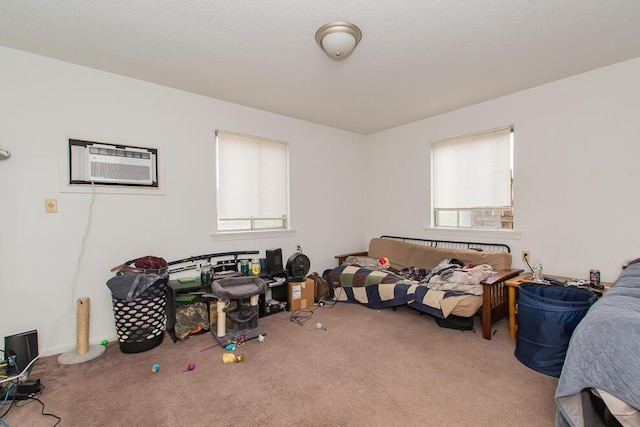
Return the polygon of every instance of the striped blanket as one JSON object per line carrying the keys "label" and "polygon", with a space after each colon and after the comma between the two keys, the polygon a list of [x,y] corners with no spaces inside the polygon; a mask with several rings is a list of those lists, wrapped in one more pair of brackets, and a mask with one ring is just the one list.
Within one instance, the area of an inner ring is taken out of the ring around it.
{"label": "striped blanket", "polygon": [[377,308],[394,307],[406,305],[440,318],[446,318],[462,298],[466,298],[470,295],[453,291],[431,290],[423,283],[405,278],[386,270],[379,270],[349,265],[343,265],[330,270],[324,277],[332,288],[336,300],[354,303],[359,303],[371,308]]}

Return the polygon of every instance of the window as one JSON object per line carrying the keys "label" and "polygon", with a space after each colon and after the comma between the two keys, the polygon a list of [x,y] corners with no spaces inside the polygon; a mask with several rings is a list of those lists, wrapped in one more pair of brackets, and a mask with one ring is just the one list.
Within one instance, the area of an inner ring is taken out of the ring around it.
{"label": "window", "polygon": [[513,212],[512,193],[513,165],[512,157],[513,147],[513,127],[505,127],[435,142],[432,146],[432,191],[433,223],[434,227],[444,227],[486,229],[496,229],[513,228]]}
{"label": "window", "polygon": [[216,134],[217,184],[217,232],[282,230],[289,228],[288,148],[286,143],[262,138],[217,130]]}

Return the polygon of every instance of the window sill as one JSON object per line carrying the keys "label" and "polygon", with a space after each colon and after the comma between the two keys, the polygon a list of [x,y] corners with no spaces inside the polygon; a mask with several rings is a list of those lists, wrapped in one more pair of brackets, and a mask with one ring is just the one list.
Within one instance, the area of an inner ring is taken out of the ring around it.
{"label": "window sill", "polygon": [[496,239],[515,240],[521,240],[521,233],[519,230],[511,229],[467,229],[457,228],[435,227],[425,227],[425,231],[431,236],[442,237],[461,237],[484,238]]}
{"label": "window sill", "polygon": [[295,236],[297,230],[293,229],[286,230],[279,230],[257,231],[228,232],[214,232],[210,234],[211,239],[217,241],[246,240],[262,238],[285,237]]}

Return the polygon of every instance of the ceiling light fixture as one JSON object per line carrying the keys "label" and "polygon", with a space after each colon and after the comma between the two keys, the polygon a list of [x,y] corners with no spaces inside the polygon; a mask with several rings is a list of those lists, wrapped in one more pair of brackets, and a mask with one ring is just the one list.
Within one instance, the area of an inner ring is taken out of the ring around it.
{"label": "ceiling light fixture", "polygon": [[350,55],[362,38],[362,32],[356,25],[346,22],[332,22],[324,25],[317,30],[315,37],[317,42],[330,58],[337,61],[341,61],[345,59]]}

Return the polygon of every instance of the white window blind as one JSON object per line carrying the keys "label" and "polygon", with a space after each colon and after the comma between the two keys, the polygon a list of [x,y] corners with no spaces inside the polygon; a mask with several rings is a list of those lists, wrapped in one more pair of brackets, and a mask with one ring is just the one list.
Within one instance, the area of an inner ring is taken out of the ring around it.
{"label": "white window blind", "polygon": [[434,143],[432,147],[432,171],[433,209],[455,209],[510,208],[512,203],[511,190],[511,126],[493,130],[441,141]]}
{"label": "white window blind", "polygon": [[217,148],[217,207],[219,231],[273,228],[286,228],[288,221],[288,148],[286,143],[267,139],[217,130],[216,134]]}

